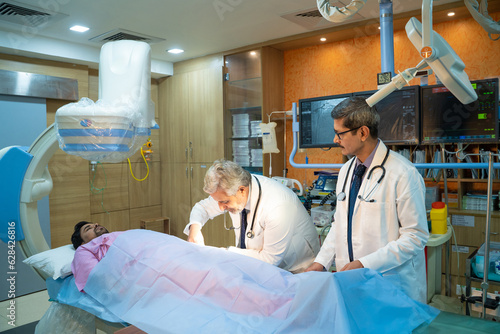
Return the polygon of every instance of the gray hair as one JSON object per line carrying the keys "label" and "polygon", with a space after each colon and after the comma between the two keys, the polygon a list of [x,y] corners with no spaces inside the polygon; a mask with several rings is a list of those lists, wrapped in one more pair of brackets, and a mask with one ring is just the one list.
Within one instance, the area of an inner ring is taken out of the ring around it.
{"label": "gray hair", "polygon": [[366,98],[362,97],[349,97],[334,107],[331,113],[331,116],[334,120],[339,119],[344,119],[344,125],[346,128],[353,129],[363,126],[367,126],[369,128],[371,137],[375,139],[378,138],[378,126],[380,121],[380,117],[375,107],[374,106],[370,107],[366,102]]}
{"label": "gray hair", "polygon": [[216,160],[206,173],[204,180],[204,186],[203,190],[208,194],[212,194],[219,190],[223,190],[228,196],[234,196],[237,192],[239,187],[242,186],[248,187],[251,181],[251,177],[250,173],[237,164],[231,161],[222,159],[220,160]]}

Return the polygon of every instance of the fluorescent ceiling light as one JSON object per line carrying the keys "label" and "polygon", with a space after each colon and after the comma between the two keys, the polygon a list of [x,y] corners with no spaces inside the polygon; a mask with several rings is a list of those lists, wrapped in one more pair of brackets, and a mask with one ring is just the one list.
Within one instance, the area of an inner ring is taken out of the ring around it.
{"label": "fluorescent ceiling light", "polygon": [[184,52],[184,50],[180,49],[179,49],[173,48],[175,49],[170,49],[166,51],[173,54],[179,54]]}
{"label": "fluorescent ceiling light", "polygon": [[446,14],[450,17],[455,15],[455,12],[449,12]]}
{"label": "fluorescent ceiling light", "polygon": [[322,37],[324,38],[320,38],[320,41],[324,42],[325,40],[326,42],[326,38]]}
{"label": "fluorescent ceiling light", "polygon": [[80,32],[85,32],[89,30],[89,28],[87,27],[77,25],[70,27],[70,30]]}

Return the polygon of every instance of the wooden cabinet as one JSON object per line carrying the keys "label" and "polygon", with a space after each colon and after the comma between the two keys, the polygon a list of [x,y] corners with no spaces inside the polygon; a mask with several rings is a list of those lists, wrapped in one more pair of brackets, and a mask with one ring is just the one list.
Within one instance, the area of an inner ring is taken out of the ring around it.
{"label": "wooden cabinet", "polygon": [[162,131],[167,134],[164,142],[162,142],[164,149],[167,153],[165,156],[168,163],[184,163],[188,162],[188,145],[190,132],[188,128],[189,96],[189,78],[188,74],[181,74],[170,77],[160,84],[160,90],[166,101],[165,114],[160,117]]}
{"label": "wooden cabinet", "polygon": [[[262,154],[262,137],[259,126],[260,122],[269,123],[268,115],[275,111],[284,111],[284,103],[283,52],[270,47],[263,47],[256,49],[225,56],[224,93],[225,108],[224,113],[224,124],[226,157],[236,162],[251,172],[268,175],[270,162],[269,154]],[[285,167],[284,158],[284,113],[270,120],[277,123],[276,134],[280,153],[274,154],[271,159],[273,174],[282,176]]]}
{"label": "wooden cabinet", "polygon": [[189,73],[189,144],[189,161],[198,163],[207,162],[211,163],[215,160],[220,159],[224,157],[223,127],[222,119],[223,115],[222,84],[222,67],[199,70]]}
{"label": "wooden cabinet", "polygon": [[[171,234],[186,239],[183,233],[184,228],[189,221],[190,211],[195,203],[208,196],[203,190],[203,182],[206,170],[212,165],[213,161],[224,157],[222,73],[222,57],[219,61],[215,60],[206,65],[205,63],[178,67],[178,73],[160,83],[160,103],[164,108],[164,112],[160,117],[160,126],[163,130],[162,145],[162,153],[166,157],[162,163],[162,200],[165,209],[162,215],[169,217],[171,226]],[[232,231],[226,231],[223,226],[223,217],[218,217],[206,225],[203,229],[206,244],[213,246],[228,246],[234,244],[234,235]]]}

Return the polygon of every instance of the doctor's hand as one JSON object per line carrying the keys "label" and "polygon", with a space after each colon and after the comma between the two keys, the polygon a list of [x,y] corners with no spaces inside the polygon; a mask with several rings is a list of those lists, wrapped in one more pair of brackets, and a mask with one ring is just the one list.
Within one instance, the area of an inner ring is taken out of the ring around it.
{"label": "doctor's hand", "polygon": [[201,232],[201,225],[199,224],[192,224],[190,227],[189,233],[187,241],[190,242],[204,246],[204,240],[203,236]]}
{"label": "doctor's hand", "polygon": [[344,266],[340,271],[344,271],[351,270],[355,269],[364,268],[364,267],[360,261],[359,260],[355,260],[355,261],[349,263]]}
{"label": "doctor's hand", "polygon": [[315,262],[309,266],[305,271],[305,272],[314,271],[325,271],[325,270],[324,266],[319,263]]}

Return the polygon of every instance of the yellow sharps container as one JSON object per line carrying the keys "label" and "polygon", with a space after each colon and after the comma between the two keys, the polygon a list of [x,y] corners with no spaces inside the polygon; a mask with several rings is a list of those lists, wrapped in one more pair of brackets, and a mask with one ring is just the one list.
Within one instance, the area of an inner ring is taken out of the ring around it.
{"label": "yellow sharps container", "polygon": [[432,202],[432,208],[430,213],[431,223],[431,234],[446,234],[447,230],[447,208],[445,202]]}

